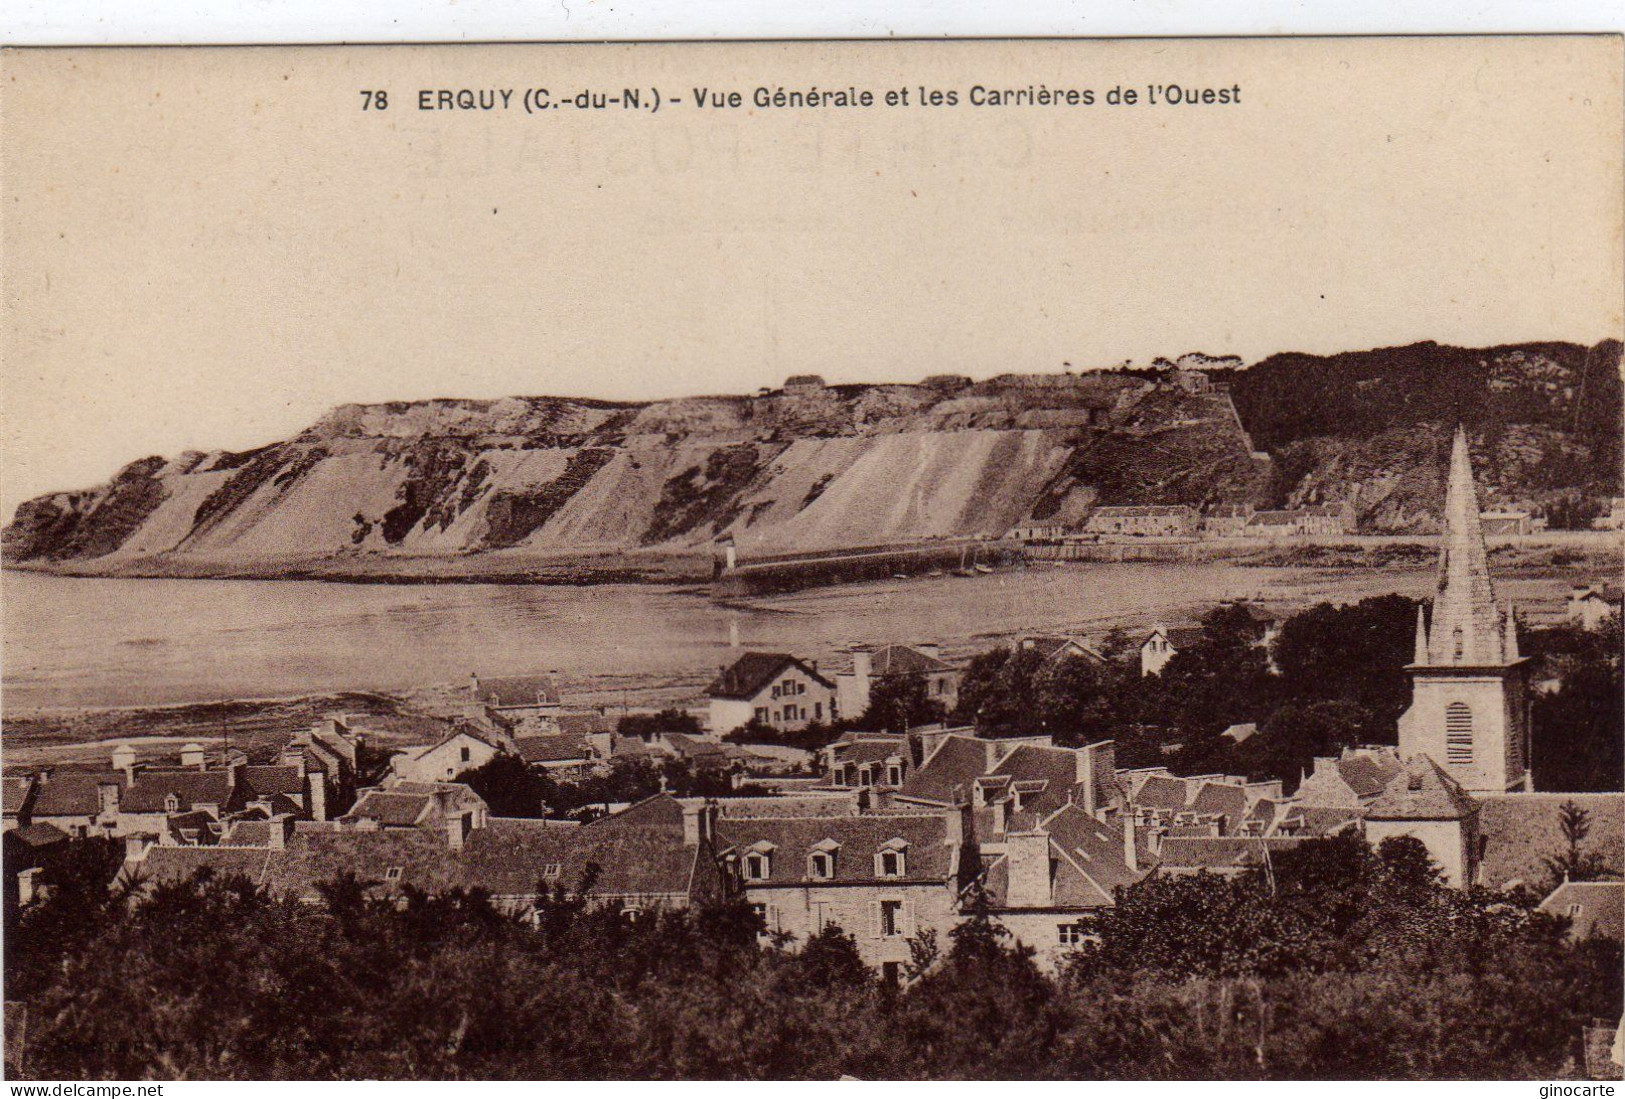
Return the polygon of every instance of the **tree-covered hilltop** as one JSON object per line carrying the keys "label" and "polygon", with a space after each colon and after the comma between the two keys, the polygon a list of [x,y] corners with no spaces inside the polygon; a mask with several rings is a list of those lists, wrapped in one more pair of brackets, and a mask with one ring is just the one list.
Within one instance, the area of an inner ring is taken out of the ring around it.
{"label": "tree-covered hilltop", "polygon": [[1375,853],[1354,837],[1307,842],[1263,876],[1148,878],[1089,924],[1092,944],[1052,978],[976,907],[944,940],[917,938],[906,987],[888,988],[862,963],[852,938],[832,927],[809,943],[768,943],[750,909],[738,904],[629,919],[556,892],[531,924],[499,916],[482,896],[457,893],[372,900],[365,881],[330,881],[319,905],[276,899],[241,878],[201,877],[130,899],[104,885],[118,854],[80,840],[81,858],[60,863],[49,896],[6,928],[7,1026],[27,1018],[6,1073],[14,1079],[837,1079],[1453,1079],[1574,1077],[1580,1074],[1582,1027],[1621,1015],[1621,946],[1608,940],[1568,941],[1564,921],[1533,911],[1530,897],[1447,890],[1414,839],[1389,840]]}

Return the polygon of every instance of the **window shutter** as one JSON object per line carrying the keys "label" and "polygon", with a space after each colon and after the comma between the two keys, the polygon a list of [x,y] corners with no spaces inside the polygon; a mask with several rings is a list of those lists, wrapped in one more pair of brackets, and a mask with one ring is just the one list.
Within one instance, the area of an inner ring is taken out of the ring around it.
{"label": "window shutter", "polygon": [[874,877],[879,878],[884,877],[883,853],[877,851],[874,857]]}
{"label": "window shutter", "polygon": [[915,901],[911,898],[907,898],[904,903],[903,909],[904,915],[904,925],[902,929],[905,935],[911,937],[917,933]]}
{"label": "window shutter", "polygon": [[884,932],[882,909],[880,901],[870,902],[872,921],[872,935],[876,938],[883,938]]}
{"label": "window shutter", "polygon": [[777,933],[781,930],[780,911],[779,906],[770,904],[767,908],[766,921],[767,927],[770,932]]}

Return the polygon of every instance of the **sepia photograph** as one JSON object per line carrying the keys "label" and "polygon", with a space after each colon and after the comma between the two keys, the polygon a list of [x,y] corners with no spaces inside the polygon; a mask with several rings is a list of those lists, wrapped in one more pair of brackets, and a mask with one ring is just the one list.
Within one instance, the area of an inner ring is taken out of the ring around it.
{"label": "sepia photograph", "polygon": [[0,620],[4,1075],[8,1081],[576,1080],[1551,1081],[1586,1089],[1625,1077],[1625,471],[1625,39],[1574,35],[11,48],[0,53]]}

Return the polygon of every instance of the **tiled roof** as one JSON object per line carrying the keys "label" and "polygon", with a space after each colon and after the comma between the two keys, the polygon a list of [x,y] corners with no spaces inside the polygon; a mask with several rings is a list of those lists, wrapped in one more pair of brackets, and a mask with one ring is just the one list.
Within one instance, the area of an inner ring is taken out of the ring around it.
{"label": "tiled roof", "polygon": [[1268,833],[1276,818],[1278,806],[1274,800],[1267,798],[1261,798],[1250,808],[1245,819],[1249,823],[1257,823],[1262,833]]}
{"label": "tiled roof", "polygon": [[883,742],[898,745],[905,744],[908,738],[906,734],[881,732],[861,730],[850,730],[843,733],[830,744],[834,746],[865,742]]}
{"label": "tiled roof", "polygon": [[99,786],[109,784],[124,787],[127,781],[122,771],[106,772],[54,772],[47,781],[39,782],[32,811],[33,817],[66,816],[93,816],[100,812]]}
{"label": "tiled roof", "polygon": [[681,836],[653,829],[629,828],[595,830],[584,827],[560,827],[554,822],[498,818],[469,834],[461,850],[452,849],[439,833],[428,831],[298,830],[282,849],[224,846],[208,848],[152,848],[141,865],[150,880],[175,880],[189,877],[196,868],[209,865],[217,873],[243,872],[275,893],[314,899],[317,885],[348,872],[389,890],[412,886],[432,893],[455,888],[478,888],[499,896],[531,896],[554,881],[572,889],[584,880],[589,862],[599,868],[592,893],[606,896],[688,893],[700,849],[681,845]]}
{"label": "tiled roof", "polygon": [[1337,765],[1341,776],[1356,795],[1362,798],[1374,797],[1385,789],[1387,785],[1404,767],[1396,757],[1388,755],[1354,754],[1340,758]]}
{"label": "tiled roof", "polygon": [[909,775],[897,792],[900,797],[921,799],[950,805],[959,789],[967,789],[976,778],[986,772],[987,750],[984,741],[967,737],[950,735],[945,737],[928,760]]}
{"label": "tiled roof", "polygon": [[1625,941],[1625,882],[1617,881],[1562,882],[1540,905],[1541,911],[1572,920],[1570,933],[1576,938],[1604,937],[1618,942]]}
{"label": "tiled roof", "polygon": [[548,675],[478,678],[478,689],[475,695],[477,701],[493,707],[526,707],[558,704],[560,697],[554,680]]}
{"label": "tiled roof", "polygon": [[1104,662],[1106,658],[1095,648],[1084,640],[1058,635],[1035,635],[1022,638],[1021,646],[1040,653],[1045,661],[1057,660],[1075,648],[1080,651],[1080,655],[1097,662]]}
{"label": "tiled roof", "polygon": [[1243,788],[1226,784],[1208,782],[1202,785],[1190,807],[1195,812],[1220,815],[1224,818],[1224,832],[1229,833],[1237,831],[1248,810],[1246,794]]}
{"label": "tiled roof", "polygon": [[916,674],[927,674],[952,670],[952,665],[909,646],[892,644],[883,647],[873,652],[871,660],[872,673],[877,677]]}
{"label": "tiled roof", "polygon": [[1479,825],[1485,848],[1480,867],[1480,884],[1499,890],[1514,880],[1535,887],[1549,880],[1550,872],[1543,860],[1560,856],[1568,849],[1559,824],[1563,804],[1571,802],[1589,814],[1589,834],[1580,844],[1581,852],[1597,855],[1614,874],[1625,875],[1625,793],[1513,793],[1478,796]]}
{"label": "tiled roof", "polygon": [[580,735],[565,733],[563,734],[515,738],[514,742],[522,759],[529,763],[544,763],[587,759],[590,755],[590,749],[586,740]]}
{"label": "tiled roof", "polygon": [[158,846],[150,847],[143,859],[126,864],[126,873],[144,882],[154,884],[172,884],[190,879],[198,871],[206,868],[219,878],[241,874],[257,885],[264,884],[268,866],[273,856],[282,854],[267,849],[221,846]]}
{"label": "tiled roof", "polygon": [[878,880],[875,873],[875,856],[882,846],[895,838],[907,842],[903,881],[945,883],[952,867],[945,820],[938,814],[873,814],[849,817],[724,819],[718,822],[719,839],[741,856],[757,843],[773,844],[767,881],[747,884],[793,885],[808,882],[808,860],[816,845],[828,839],[840,844],[835,861],[835,882],[865,882]]}
{"label": "tiled roof", "polygon": [[68,839],[68,835],[59,828],[49,823],[35,823],[13,830],[16,838],[34,848],[44,847]]}
{"label": "tiled roof", "polygon": [[1142,645],[1149,641],[1154,634],[1160,632],[1168,641],[1175,651],[1188,648],[1200,642],[1204,636],[1204,630],[1199,627],[1183,627],[1169,628],[1159,627],[1146,636],[1146,640]]}
{"label": "tiled roof", "polygon": [[435,799],[432,794],[416,793],[400,793],[392,791],[367,790],[345,816],[345,819],[359,820],[363,819],[374,820],[384,827],[409,827],[416,824]]}
{"label": "tiled roof", "polygon": [[262,820],[240,820],[230,824],[221,841],[221,845],[241,847],[269,847],[270,837],[270,821]]}
{"label": "tiled roof", "polygon": [[613,733],[614,724],[606,715],[593,711],[558,714],[555,719],[561,732],[565,734],[584,737],[591,734]]}
{"label": "tiled roof", "polygon": [[867,763],[882,762],[894,757],[906,760],[909,750],[899,742],[883,742],[861,741],[836,746],[834,752],[835,761],[838,765],[850,762],[860,765]]}
{"label": "tiled roof", "polygon": [[1297,808],[1303,822],[1303,833],[1308,836],[1327,836],[1343,830],[1351,825],[1357,824],[1361,817],[1360,811],[1352,808],[1324,806],[1303,806]]}
{"label": "tiled roof", "polygon": [[175,796],[179,811],[187,811],[199,804],[226,805],[231,794],[230,775],[224,771],[154,770],[138,771],[133,784],[121,794],[120,811],[151,813],[169,811],[167,801],[170,796]]}
{"label": "tiled roof", "polygon": [[832,795],[728,797],[717,798],[718,812],[723,819],[746,819],[756,817],[780,818],[795,817],[842,817],[859,815],[856,799],[848,792]]}
{"label": "tiled roof", "polygon": [[3,792],[3,803],[0,803],[0,810],[5,815],[20,815],[26,806],[31,787],[32,779],[25,777],[6,777],[0,784],[0,792]]}
{"label": "tiled roof", "polygon": [[1238,869],[1261,865],[1267,855],[1290,849],[1300,842],[1297,838],[1273,837],[1266,839],[1246,837],[1171,837],[1163,840],[1158,856],[1159,867],[1170,869],[1198,869],[1215,870]]}
{"label": "tiled roof", "polygon": [[249,798],[270,796],[275,794],[296,795],[305,793],[305,778],[298,767],[290,765],[251,766],[240,768],[237,781],[239,789]]}
{"label": "tiled roof", "polygon": [[[1076,805],[1068,805],[1044,820],[1043,826],[1050,832],[1054,843],[1076,860],[1083,872],[1109,896],[1115,888],[1136,883],[1145,876],[1144,871],[1130,870],[1124,859],[1124,840],[1121,822],[1109,824],[1098,820]],[[1149,866],[1153,859],[1151,852],[1137,842],[1137,860],[1142,867]]]}
{"label": "tiled roof", "polygon": [[994,767],[993,775],[1009,775],[1019,790],[1022,782],[1041,780],[1046,784],[1041,792],[1030,788],[1037,795],[1023,799],[1025,806],[1043,812],[1051,812],[1069,803],[1074,789],[1077,785],[1077,753],[1070,750],[1023,744],[1018,746]]}
{"label": "tiled roof", "polygon": [[831,683],[799,658],[787,653],[746,652],[720,674],[705,690],[709,697],[742,700],[753,698],[789,667],[795,667],[826,687],[834,687]]}
{"label": "tiled roof", "polygon": [[1390,781],[1381,794],[1364,807],[1364,815],[1368,820],[1456,820],[1470,815],[1475,809],[1474,803],[1464,790],[1426,755],[1417,755],[1406,761],[1403,770]]}
{"label": "tiled roof", "polygon": [[1180,779],[1157,775],[1153,775],[1144,781],[1134,796],[1133,803],[1136,808],[1145,808],[1175,810],[1184,810],[1188,804],[1188,785]]}

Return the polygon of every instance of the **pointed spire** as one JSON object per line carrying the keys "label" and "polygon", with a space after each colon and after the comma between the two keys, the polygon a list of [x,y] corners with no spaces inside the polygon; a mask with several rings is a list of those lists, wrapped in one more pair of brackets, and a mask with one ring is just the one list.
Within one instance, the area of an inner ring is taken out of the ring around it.
{"label": "pointed spire", "polygon": [[1503,658],[1502,633],[1489,571],[1465,429],[1458,425],[1453,441],[1444,514],[1444,524],[1439,571],[1439,594],[1435,604],[1429,643],[1430,664],[1500,664]]}
{"label": "pointed spire", "polygon": [[1425,609],[1423,604],[1419,602],[1417,606],[1417,619],[1415,639],[1413,663],[1420,665],[1428,663],[1428,640],[1425,619]]}

